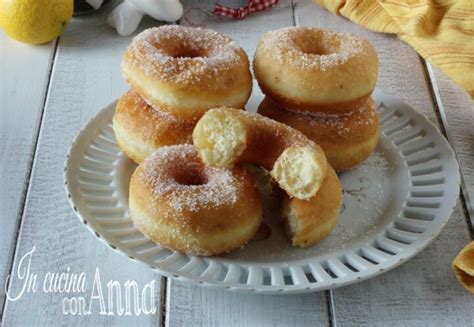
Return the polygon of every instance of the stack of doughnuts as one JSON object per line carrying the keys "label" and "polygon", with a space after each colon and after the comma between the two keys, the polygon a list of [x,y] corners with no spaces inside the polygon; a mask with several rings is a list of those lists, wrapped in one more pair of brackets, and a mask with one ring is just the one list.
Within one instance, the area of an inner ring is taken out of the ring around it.
{"label": "stack of doughnuts", "polygon": [[256,234],[262,220],[262,201],[253,177],[245,168],[247,164],[257,165],[267,171],[284,195],[281,202],[280,215],[292,245],[302,247],[311,246],[326,237],[337,224],[342,200],[341,187],[336,171],[349,169],[366,159],[376,146],[379,134],[379,119],[371,96],[377,77],[377,56],[374,48],[367,42],[348,34],[334,33],[311,28],[288,28],[265,34],[258,47],[254,61],[254,68],[259,84],[266,96],[256,114],[242,110],[250,95],[252,83],[247,54],[228,37],[210,30],[169,25],[147,30],[136,36],[124,55],[121,67],[123,75],[132,88],[118,102],[112,124],[118,144],[125,154],[139,164],[130,181],[129,200],[129,215],[140,231],[165,247],[188,254],[199,255],[217,255],[241,247]]}
{"label": "stack of doughnuts", "polygon": [[297,129],[322,147],[331,166],[338,172],[350,169],[364,161],[373,151],[378,143],[379,133],[379,118],[371,94],[376,84],[378,69],[377,52],[369,42],[347,33],[339,33],[308,27],[289,27],[264,34],[257,48],[253,63],[254,71],[260,87],[266,96],[258,108],[258,113]]}
{"label": "stack of doughnuts", "polygon": [[242,109],[251,95],[252,81],[247,55],[233,40],[212,30],[171,25],[146,30],[134,38],[123,57],[121,68],[124,77],[132,88],[119,99],[113,119],[113,127],[117,142],[125,155],[139,164],[130,181],[129,198],[129,211],[131,219],[140,231],[165,247],[188,254],[199,255],[217,255],[240,247],[249,241],[256,233],[262,220],[262,207],[260,195],[251,174],[244,167],[213,168],[205,165],[200,159],[192,143],[192,132],[197,122],[207,110],[224,105]]}
{"label": "stack of doughnuts", "polygon": [[129,158],[139,163],[159,148],[168,145],[192,143],[191,134],[196,123],[208,109],[223,106],[243,108],[251,94],[252,80],[247,55],[231,38],[208,29],[190,28],[174,25],[166,25],[156,28],[148,29],[136,36],[124,54],[121,66],[122,74],[132,89],[119,99],[113,119],[113,125],[118,145]]}

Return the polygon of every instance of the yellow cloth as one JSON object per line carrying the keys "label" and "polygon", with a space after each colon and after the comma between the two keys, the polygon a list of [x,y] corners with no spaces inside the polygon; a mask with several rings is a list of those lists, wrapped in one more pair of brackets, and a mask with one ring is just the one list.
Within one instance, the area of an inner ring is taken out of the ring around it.
{"label": "yellow cloth", "polygon": [[436,66],[461,86],[474,98],[474,0],[325,0],[314,0],[317,4],[336,14],[342,15],[359,24],[374,31],[397,34],[399,38],[411,45],[421,56]]}

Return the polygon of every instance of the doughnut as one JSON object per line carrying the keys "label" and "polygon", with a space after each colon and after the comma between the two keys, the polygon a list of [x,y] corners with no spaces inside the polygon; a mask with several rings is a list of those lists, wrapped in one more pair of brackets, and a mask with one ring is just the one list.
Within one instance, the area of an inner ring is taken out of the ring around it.
{"label": "doughnut", "polygon": [[248,169],[254,177],[261,193],[265,212],[269,212],[272,216],[279,217],[285,230],[287,235],[293,246],[306,247],[313,245],[328,236],[338,223],[342,201],[342,196],[340,182],[333,168],[328,165],[326,178],[315,196],[307,200],[300,200],[295,198],[291,198],[269,178],[268,173],[265,169],[249,165]]}
{"label": "doughnut", "polygon": [[327,172],[327,176],[315,196],[308,200],[302,200],[285,196],[282,202],[282,216],[286,232],[291,241],[293,246],[306,247],[313,245],[328,236],[338,223],[342,198],[341,188],[339,180],[333,168],[329,166]]}
{"label": "doughnut", "polygon": [[290,126],[300,131],[320,146],[324,151],[330,165],[337,171],[344,171],[352,168],[356,166],[367,159],[374,150],[378,142],[380,130],[379,116],[375,107],[374,101],[370,98],[367,102],[349,114],[343,115],[333,115],[322,113],[311,115],[294,113],[278,107],[274,102],[267,97],[259,104],[258,113]]}
{"label": "doughnut", "polygon": [[122,73],[129,84],[143,97],[156,106],[181,118],[193,117],[215,107],[226,106],[238,108],[243,108],[251,94],[252,80],[247,55],[235,42],[228,37],[208,29],[186,27],[174,25],[167,25],[148,29],[136,36],[124,54],[121,66]]}
{"label": "doughnut", "polygon": [[129,208],[130,216],[135,226],[152,240],[167,248],[187,254],[204,256],[221,254],[240,247],[250,240],[255,234],[262,220],[262,206],[260,196],[250,173],[240,166],[229,168],[214,168],[204,165],[199,158],[193,145],[186,144],[164,147],[159,149],[139,165],[131,177],[129,197]]}
{"label": "doughnut", "polygon": [[139,163],[160,147],[168,145],[188,143],[192,143],[192,132],[196,122],[182,120],[178,119],[172,115],[162,111],[147,104],[135,91],[131,90],[124,94],[118,101],[113,118],[113,129],[119,146],[125,155],[137,163]]}
{"label": "doughnut", "polygon": [[281,106],[296,112],[313,112],[346,113],[363,104],[371,94],[376,84],[378,69],[378,62],[376,50],[368,41],[347,33],[339,33],[308,27],[289,27],[265,33],[260,41],[255,54],[253,64],[255,74],[262,92],[270,97]]}
{"label": "doughnut", "polygon": [[239,163],[249,163],[259,165],[270,171],[271,176],[290,196],[302,199],[308,199],[315,195],[326,175],[327,161],[324,153],[321,148],[298,131],[288,126],[257,114],[229,108],[219,108],[208,111],[198,122],[193,132],[193,142],[202,160],[210,166],[224,167]]}

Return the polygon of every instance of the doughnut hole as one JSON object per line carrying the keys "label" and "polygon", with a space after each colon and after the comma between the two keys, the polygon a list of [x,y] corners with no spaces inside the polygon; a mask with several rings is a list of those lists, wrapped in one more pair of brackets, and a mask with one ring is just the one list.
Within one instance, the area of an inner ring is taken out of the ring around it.
{"label": "doughnut hole", "polygon": [[193,141],[202,160],[208,165],[222,167],[228,166],[237,157],[245,150],[246,144],[246,130],[242,123],[237,118],[226,112],[211,110],[205,114],[197,124],[193,132]]}
{"label": "doughnut hole", "polygon": [[184,170],[182,169],[178,170],[175,174],[174,178],[177,183],[182,185],[191,186],[195,186],[204,185],[208,183],[208,177],[200,170],[196,168],[197,169],[189,169],[189,168]]}
{"label": "doughnut hole", "polygon": [[305,54],[311,55],[322,56],[340,53],[341,44],[339,40],[333,37],[326,37],[322,35],[322,33],[317,32],[313,32],[308,35],[304,37],[295,37],[293,40],[294,43],[299,50]]}
{"label": "doughnut hole", "polygon": [[199,58],[204,58],[209,57],[208,51],[197,44],[189,44],[189,42],[178,42],[174,41],[163,41],[158,44],[153,44],[157,51],[160,51],[166,55],[173,58],[184,58],[188,59]]}
{"label": "doughnut hole", "polygon": [[310,198],[315,195],[323,182],[326,171],[326,166],[321,163],[317,158],[314,150],[309,147],[289,147],[279,157],[275,163],[271,172],[272,177],[277,181],[281,188],[287,191],[290,196],[305,200]]}
{"label": "doughnut hole", "polygon": [[178,45],[175,48],[170,51],[169,55],[174,58],[191,58],[208,57],[208,53],[202,49]]}

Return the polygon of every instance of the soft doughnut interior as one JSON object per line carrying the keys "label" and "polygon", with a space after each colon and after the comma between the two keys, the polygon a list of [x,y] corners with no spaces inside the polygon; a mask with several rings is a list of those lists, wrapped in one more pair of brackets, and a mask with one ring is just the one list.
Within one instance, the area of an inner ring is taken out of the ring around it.
{"label": "soft doughnut interior", "polygon": [[205,162],[212,166],[224,167],[229,165],[245,150],[246,142],[246,129],[238,119],[227,112],[223,111],[210,111],[197,124],[193,132],[193,137],[194,143],[200,151],[200,155]]}
{"label": "soft doughnut interior", "polygon": [[271,173],[272,177],[277,180],[280,187],[286,190],[291,195],[300,199],[307,199],[316,193],[320,187],[325,175],[325,172],[319,161],[315,157],[314,150],[309,147],[290,147],[283,152],[275,163]]}
{"label": "soft doughnut interior", "polygon": [[252,163],[260,165],[271,171],[271,175],[277,182],[290,196],[302,199],[307,199],[316,194],[326,174],[326,159],[323,152],[313,143],[295,130],[257,114],[246,113],[229,108],[222,108],[209,110],[198,123],[193,132],[193,141],[202,160],[210,166],[223,167],[230,166],[236,163]]}

